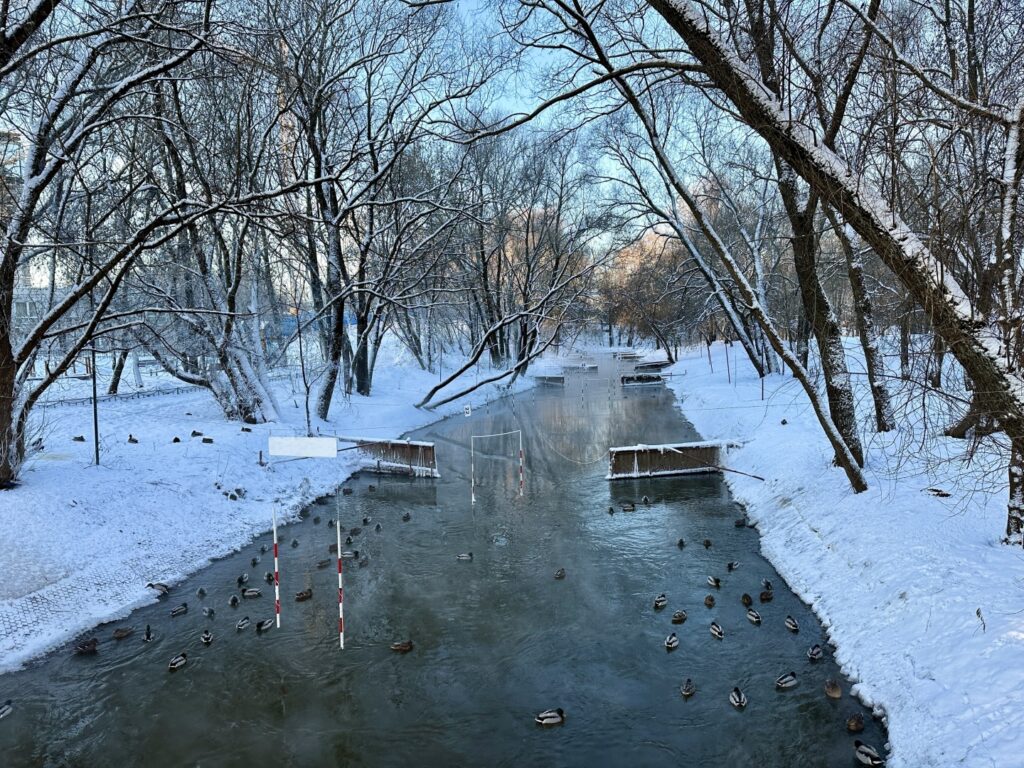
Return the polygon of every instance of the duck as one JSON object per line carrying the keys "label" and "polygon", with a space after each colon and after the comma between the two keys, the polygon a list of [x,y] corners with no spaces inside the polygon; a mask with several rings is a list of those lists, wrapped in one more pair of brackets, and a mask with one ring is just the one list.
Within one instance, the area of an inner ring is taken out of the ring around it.
{"label": "duck", "polygon": [[632,502],[628,502],[621,507],[624,512],[631,512],[636,510],[636,504]]}
{"label": "duck", "polygon": [[97,653],[98,645],[98,639],[94,637],[74,645],[74,653],[78,655],[89,655]]}
{"label": "duck", "polygon": [[340,555],[341,559],[357,559],[359,556],[359,551],[357,550],[352,551],[348,550],[344,550]]}
{"label": "duck", "polygon": [[316,563],[316,567],[319,569],[327,568],[330,564],[331,560],[327,559],[325,560],[321,560]]}
{"label": "duck", "polygon": [[212,643],[213,639],[213,633],[208,629],[201,634],[201,641],[204,645],[208,646]]}
{"label": "duck", "polygon": [[409,512],[405,512],[402,516],[402,518],[401,518],[403,522],[407,522],[411,520],[411,515]]}
{"label": "duck", "polygon": [[653,605],[655,610],[660,610],[666,607],[668,602],[667,597],[664,592],[655,598]]}
{"label": "duck", "polygon": [[343,496],[349,496],[353,494],[353,489],[349,487],[344,487],[343,486],[342,491]]}
{"label": "duck", "polygon": [[609,506],[608,509],[608,513],[609,515],[613,515],[615,514],[615,510],[613,506]]}
{"label": "duck", "polygon": [[352,536],[346,536],[345,540],[345,544],[350,546],[353,542]]}
{"label": "duck", "polygon": [[563,725],[565,721],[565,714],[562,708],[556,708],[543,711],[535,716],[535,721],[538,725],[545,726]]}
{"label": "duck", "polygon": [[773,591],[773,585],[771,581],[767,578],[763,578],[761,584],[764,590],[769,591]]}
{"label": "duck", "polygon": [[733,572],[739,568],[740,564],[738,561],[731,561],[726,564],[727,572]]}
{"label": "duck", "polygon": [[251,567],[255,568],[255,567],[261,560],[260,556],[255,556],[251,558]]}
{"label": "duck", "polygon": [[237,577],[236,581],[236,585],[240,588],[244,584],[248,582],[249,578],[248,573],[243,573]]}
{"label": "duck", "polygon": [[767,603],[773,601],[773,592],[766,590],[759,593],[759,599],[761,603]]}
{"label": "duck", "polygon": [[332,528],[332,530],[335,526],[335,522],[334,519],[328,519],[327,526],[328,528]]}
{"label": "duck", "polygon": [[143,642],[151,642],[154,640],[154,636],[152,635],[150,625],[147,624],[145,630],[143,638]]}
{"label": "duck", "polygon": [[710,627],[710,634],[718,640],[722,640],[724,637],[724,631],[722,627],[716,621],[712,621]]}
{"label": "duck", "polygon": [[215,610],[211,607],[205,607],[202,611],[204,617],[209,619],[213,619],[215,615]]}
{"label": "duck", "polygon": [[244,630],[248,628],[251,622],[248,616],[246,616],[239,620],[236,624],[236,630],[239,631]]}
{"label": "duck", "polygon": [[299,541],[297,539],[293,539],[291,543],[291,547],[296,549],[299,545]]}
{"label": "duck", "polygon": [[814,644],[808,649],[807,653],[807,657],[810,661],[814,662],[819,660],[823,658],[823,650],[819,644]]}
{"label": "duck", "polygon": [[170,615],[172,618],[183,615],[188,612],[188,604],[184,602],[170,610]]}
{"label": "duck", "polygon": [[375,526],[375,532],[379,532],[378,533],[382,531],[382,526],[378,521]]}
{"label": "duck", "polygon": [[761,625],[762,621],[760,614],[752,608],[748,608],[746,615],[748,619],[752,624],[757,625]]}
{"label": "duck", "polygon": [[146,584],[146,588],[151,588],[157,591],[160,596],[164,596],[169,593],[170,589],[166,584],[159,582],[150,582]]}
{"label": "duck", "polygon": [[237,595],[232,595],[229,599],[228,603],[230,607],[237,607],[239,603],[239,599]]}
{"label": "duck", "polygon": [[241,591],[242,598],[247,599],[252,599],[261,597],[261,590],[254,588],[243,588]]}
{"label": "duck", "polygon": [[785,621],[785,625],[788,630],[794,633],[799,633],[799,626],[797,621],[791,616],[787,614]]}
{"label": "duck", "polygon": [[743,593],[741,596],[741,602],[744,606],[749,608],[752,605],[753,601],[751,597],[748,593]]}
{"label": "duck", "polygon": [[11,699],[9,699],[0,704],[0,720],[11,714],[13,710],[13,703]]}
{"label": "duck", "polygon": [[716,602],[714,596],[709,594],[704,599],[704,605],[708,608],[714,608]]}
{"label": "duck", "polygon": [[390,643],[390,649],[395,652],[402,653],[407,653],[413,650],[414,646],[412,639],[410,639],[403,641],[398,641]]}
{"label": "duck", "polygon": [[261,554],[265,554],[268,550],[268,548],[266,544],[262,544],[260,547],[260,552]]}
{"label": "duck", "polygon": [[274,582],[274,574],[269,571],[265,573],[264,580],[268,585],[272,585]]}
{"label": "duck", "polygon": [[739,528],[747,527],[747,522],[744,518],[739,518],[734,521],[734,527]]}
{"label": "duck", "polygon": [[644,495],[641,500],[643,504],[650,504],[650,500],[648,496]]}
{"label": "duck", "polygon": [[123,628],[118,628],[113,631],[113,639],[118,640],[118,641],[126,638],[131,635],[134,631],[134,627],[121,627]]}
{"label": "duck", "polygon": [[679,640],[675,632],[673,632],[664,640],[664,645],[667,651],[671,651],[677,648],[679,644]]}
{"label": "duck", "polygon": [[872,746],[855,739],[854,743],[855,751],[855,758],[860,764],[870,766],[885,766],[885,761]]}
{"label": "duck", "polygon": [[717,589],[721,587],[721,582],[718,577],[708,576],[707,581],[708,585],[712,587]]}
{"label": "duck", "polygon": [[863,714],[859,713],[855,713],[848,718],[846,722],[847,731],[854,734],[863,732],[865,726]]}
{"label": "duck", "polygon": [[261,633],[269,630],[273,627],[275,623],[275,619],[266,619],[259,621],[256,625],[256,632]]}
{"label": "duck", "polygon": [[456,559],[460,561],[473,561],[473,552],[468,552],[466,553],[461,553],[456,555]]}
{"label": "duck", "polygon": [[207,593],[204,587],[199,587],[196,591],[196,595],[199,599],[203,599]]}
{"label": "duck", "polygon": [[313,521],[314,524],[316,525],[320,524],[321,520],[321,516],[314,516]]}
{"label": "duck", "polygon": [[675,611],[672,616],[671,621],[674,624],[683,624],[687,618],[687,614],[684,610],[680,609]]}
{"label": "duck", "polygon": [[842,690],[840,684],[835,680],[830,678],[826,680],[824,688],[827,697],[833,699],[839,699],[842,695]]}
{"label": "duck", "polygon": [[313,591],[310,587],[295,594],[295,601],[300,602],[306,601],[312,598]]}
{"label": "duck", "polygon": [[138,444],[138,440],[134,435],[130,433],[128,437],[127,442],[130,444]]}
{"label": "duck", "polygon": [[685,545],[685,541],[683,538],[679,538],[677,542],[677,546],[680,550],[684,549]]}
{"label": "duck", "polygon": [[171,673],[183,667],[187,664],[187,654],[183,652],[182,653],[174,657],[169,661],[168,669]]}
{"label": "duck", "polygon": [[745,708],[748,702],[746,695],[742,692],[740,688],[735,687],[731,693],[729,699],[731,705],[738,709],[742,709]]}
{"label": "duck", "polygon": [[695,685],[691,679],[687,678],[680,687],[680,694],[686,699],[692,697],[696,691]]}
{"label": "duck", "polygon": [[776,689],[783,690],[791,688],[796,686],[798,682],[795,672],[791,671],[782,675],[776,679],[775,684]]}
{"label": "duck", "polygon": [[555,580],[561,580],[566,577],[566,573],[564,568],[559,568],[554,575]]}

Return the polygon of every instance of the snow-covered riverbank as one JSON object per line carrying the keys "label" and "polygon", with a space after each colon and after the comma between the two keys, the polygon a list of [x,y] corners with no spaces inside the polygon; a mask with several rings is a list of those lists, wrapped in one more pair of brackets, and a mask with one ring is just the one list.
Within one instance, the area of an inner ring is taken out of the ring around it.
{"label": "snow-covered riverbank", "polygon": [[[266,452],[268,435],[305,434],[303,398],[286,378],[277,382],[283,422],[251,426],[249,433],[224,418],[208,392],[198,390],[133,399],[109,399],[100,403],[101,465],[93,466],[92,409],[85,405],[55,405],[38,411],[45,449],[29,460],[18,488],[0,493],[0,539],[3,543],[3,577],[0,581],[0,673],[16,668],[103,622],[116,619],[157,598],[145,585],[149,580],[173,583],[242,546],[269,527],[274,506],[280,520],[293,518],[303,506],[340,485],[356,466],[355,452],[341,452],[336,460],[290,460],[259,466],[259,450]],[[330,422],[315,422],[323,434],[354,434],[384,438],[395,437],[501,394],[493,385],[482,388],[464,399],[432,412],[413,407],[438,379],[405,358],[380,362],[371,397],[336,398]],[[194,430],[214,440],[211,444],[191,435]],[[232,500],[226,493],[242,489],[242,498]],[[474,368],[463,377],[469,384],[477,374]]]}
{"label": "snow-covered riverbank", "polygon": [[[682,411],[706,439],[739,438],[745,446],[730,455],[728,466],[766,480],[726,472],[727,482],[760,530],[763,551],[797,594],[813,606],[837,647],[836,657],[851,678],[858,681],[856,695],[886,714],[892,749],[890,767],[1022,765],[1022,744],[1017,718],[1024,703],[1024,670],[1018,662],[1024,652],[1024,552],[998,543],[1005,524],[1005,474],[996,450],[964,462],[965,443],[941,437],[940,407],[917,392],[898,397],[900,431],[883,435],[865,434],[868,492],[853,495],[841,470],[832,466],[830,449],[796,380],[780,375],[767,378],[763,387],[739,349],[730,349],[727,370],[724,345],[712,346],[713,373],[705,347],[690,350],[673,369],[672,387],[680,394]],[[870,402],[864,376],[854,376],[863,421],[868,421]]]}

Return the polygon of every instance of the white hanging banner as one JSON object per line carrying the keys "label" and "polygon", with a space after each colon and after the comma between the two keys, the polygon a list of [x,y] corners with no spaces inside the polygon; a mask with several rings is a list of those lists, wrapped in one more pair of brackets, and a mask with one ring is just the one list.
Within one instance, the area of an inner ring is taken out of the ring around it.
{"label": "white hanging banner", "polygon": [[274,456],[306,457],[311,458],[337,458],[337,439],[333,437],[282,437],[270,436],[269,441],[269,455]]}

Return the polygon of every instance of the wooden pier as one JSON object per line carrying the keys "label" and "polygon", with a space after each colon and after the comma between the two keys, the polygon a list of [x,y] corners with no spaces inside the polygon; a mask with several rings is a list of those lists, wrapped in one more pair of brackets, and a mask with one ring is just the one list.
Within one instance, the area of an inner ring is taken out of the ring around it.
{"label": "wooden pier", "polygon": [[609,469],[606,479],[610,480],[716,472],[721,472],[730,447],[739,447],[740,443],[733,441],[704,441],[684,443],[656,445],[638,445],[609,448]]}
{"label": "wooden pier", "polygon": [[408,440],[396,440],[373,438],[338,436],[338,441],[356,443],[348,448],[343,448],[338,450],[355,450],[361,457],[360,469],[382,474],[395,474],[416,477],[441,478],[437,467],[434,443]]}

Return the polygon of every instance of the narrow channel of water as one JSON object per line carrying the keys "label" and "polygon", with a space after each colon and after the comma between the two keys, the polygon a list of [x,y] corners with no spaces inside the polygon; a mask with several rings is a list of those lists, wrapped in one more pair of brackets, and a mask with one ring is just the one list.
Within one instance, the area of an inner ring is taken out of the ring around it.
{"label": "narrow channel of water", "polygon": [[[169,598],[94,632],[101,646],[92,658],[59,651],[25,671],[0,677],[0,700],[15,699],[15,711],[0,723],[0,763],[6,766],[242,766],[407,765],[854,766],[846,719],[857,711],[866,718],[864,741],[881,747],[886,735],[849,693],[829,652],[814,665],[805,656],[808,646],[826,641],[819,624],[759,553],[757,531],[733,526],[742,513],[718,476],[607,482],[608,446],[698,439],[664,387],[619,388],[615,363],[606,357],[596,373],[569,376],[565,388],[543,387],[418,431],[413,438],[437,441],[441,481],[363,476],[347,483],[355,492],[324,500],[282,533],[283,628],[262,634],[234,629],[239,617],[272,618],[272,589],[260,582],[273,561],[250,565],[269,535],[176,586]],[[326,520],[337,514],[345,528],[361,527],[350,546],[369,558],[364,568],[350,561],[346,570],[346,650],[338,650],[335,568],[317,568],[335,537]],[[518,498],[517,438],[476,441],[476,505],[470,505],[470,435],[523,431],[526,460],[526,496]],[[227,603],[243,570],[265,595],[232,608]],[[550,707],[565,708],[566,725],[547,729],[534,725],[533,714]],[[751,625],[739,597],[751,593],[764,624]],[[777,692],[773,681],[792,669],[800,679],[796,688]],[[841,679],[843,699],[831,701],[823,692],[826,678]],[[744,712],[729,706],[732,687],[740,686],[750,701]],[[762,577],[775,583],[774,601],[757,605]],[[167,660],[184,650],[190,659],[185,669],[169,674]],[[411,637],[416,646],[409,654],[393,653],[388,644]],[[137,633],[119,642],[110,638],[113,628],[133,624]],[[698,693],[684,701],[678,686],[692,677]],[[669,654],[662,643],[674,629],[682,642]],[[670,616],[681,607],[690,616],[683,626],[672,626]],[[663,591],[669,598],[667,609],[656,613],[651,603]],[[296,604],[291,595],[309,586],[314,599]],[[186,600],[188,614],[170,619],[168,609]],[[708,632],[713,618],[725,629],[722,641]],[[799,621],[798,635],[783,626],[787,614]],[[146,623],[153,627],[155,642],[140,640]],[[216,636],[208,648],[199,639],[206,627]],[[635,500],[636,512],[607,512]],[[720,590],[707,587],[708,575],[722,578]],[[713,610],[702,603],[709,592],[717,599]],[[212,621],[201,614],[203,605],[216,609]],[[455,560],[461,552],[473,552],[471,563]],[[737,572],[726,573],[728,561],[740,561]]]}

